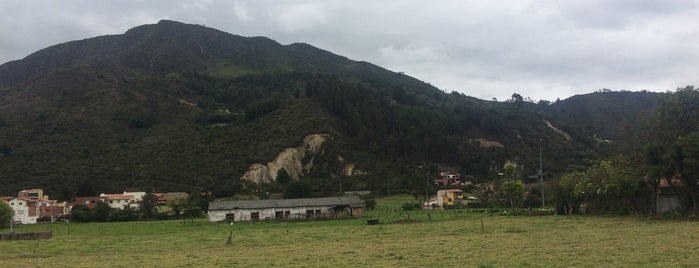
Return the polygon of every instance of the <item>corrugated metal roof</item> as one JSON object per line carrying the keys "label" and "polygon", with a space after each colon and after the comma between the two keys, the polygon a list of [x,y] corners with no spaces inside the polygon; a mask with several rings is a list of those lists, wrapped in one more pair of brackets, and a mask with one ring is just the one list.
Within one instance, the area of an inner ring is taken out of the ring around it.
{"label": "corrugated metal roof", "polygon": [[246,209],[261,208],[279,208],[296,207],[319,206],[338,206],[363,207],[363,201],[358,196],[350,195],[345,196],[318,198],[281,199],[273,200],[243,200],[212,202],[209,203],[209,211],[216,210]]}

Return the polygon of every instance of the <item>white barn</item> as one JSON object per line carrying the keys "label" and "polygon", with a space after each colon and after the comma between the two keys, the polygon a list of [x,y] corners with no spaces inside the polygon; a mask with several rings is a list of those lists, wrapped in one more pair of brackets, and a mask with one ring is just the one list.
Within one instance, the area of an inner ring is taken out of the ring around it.
{"label": "white barn", "polygon": [[358,196],[350,195],[345,196],[318,198],[285,199],[271,200],[247,200],[225,201],[215,201],[209,203],[208,216],[210,222],[229,221],[235,222],[248,221],[271,220],[292,220],[324,218],[361,217],[362,215],[363,202]]}

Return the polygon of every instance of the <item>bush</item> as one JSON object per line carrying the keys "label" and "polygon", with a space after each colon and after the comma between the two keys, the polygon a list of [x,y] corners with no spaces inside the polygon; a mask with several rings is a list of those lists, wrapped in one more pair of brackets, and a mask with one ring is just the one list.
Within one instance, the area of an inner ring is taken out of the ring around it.
{"label": "bush", "polygon": [[0,229],[1,229],[9,227],[13,217],[13,210],[7,203],[0,201]]}
{"label": "bush", "polygon": [[374,210],[377,204],[377,202],[373,199],[368,198],[364,200],[364,207],[365,209],[370,211]]}
{"label": "bush", "polygon": [[81,222],[88,222],[93,221],[93,217],[91,211],[88,207],[80,205],[76,205],[71,209],[70,218],[71,220]]}
{"label": "bush", "polygon": [[203,212],[202,212],[201,208],[195,205],[190,205],[185,208],[182,214],[183,217],[200,218],[203,216]]}
{"label": "bush", "polygon": [[416,203],[404,203],[401,208],[402,208],[403,211],[420,210],[420,204]]}

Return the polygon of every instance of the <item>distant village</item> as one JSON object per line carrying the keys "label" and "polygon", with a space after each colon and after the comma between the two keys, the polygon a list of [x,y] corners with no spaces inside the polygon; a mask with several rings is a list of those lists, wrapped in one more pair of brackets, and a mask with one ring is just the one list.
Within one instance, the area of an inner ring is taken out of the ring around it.
{"label": "distant village", "polygon": [[[227,221],[234,222],[245,221],[294,220],[323,218],[362,217],[365,202],[359,197],[369,195],[369,191],[345,192],[344,196],[316,198],[212,201],[208,203],[208,220],[213,221]],[[53,200],[41,189],[29,189],[18,192],[17,196],[8,196],[2,197],[2,201],[8,204],[14,212],[13,222],[17,224],[35,224],[39,222],[48,222],[65,221],[69,219],[72,211],[77,208],[93,210],[100,202],[106,205],[111,209],[117,211],[129,210],[137,211],[141,208],[146,192],[103,193],[97,196],[89,196],[77,197],[70,201]],[[437,191],[436,196],[426,200],[421,204],[420,209],[427,210],[440,210],[473,204],[478,205],[478,198],[457,188],[472,184],[455,172],[441,172],[438,177],[434,179],[434,186],[443,189]],[[190,196],[185,192],[169,192],[159,193],[151,193],[155,198],[155,205],[161,207],[184,203]],[[495,186],[491,185],[485,185],[491,189]],[[162,210],[171,210],[174,208],[170,207]]]}
{"label": "distant village", "polygon": [[[77,197],[71,202],[53,200],[40,189],[29,189],[18,192],[17,196],[6,196],[2,197],[2,201],[10,205],[14,213],[13,222],[20,224],[33,224],[44,221],[49,222],[62,221],[67,219],[74,207],[81,206],[91,209],[96,208],[98,201],[107,204],[110,208],[119,210],[128,209],[138,209],[142,202],[146,192],[126,192],[115,194],[109,194],[103,193],[98,196],[93,196]],[[169,193],[153,193],[156,199],[156,205],[166,205],[173,200],[189,197],[186,192],[171,192]]]}

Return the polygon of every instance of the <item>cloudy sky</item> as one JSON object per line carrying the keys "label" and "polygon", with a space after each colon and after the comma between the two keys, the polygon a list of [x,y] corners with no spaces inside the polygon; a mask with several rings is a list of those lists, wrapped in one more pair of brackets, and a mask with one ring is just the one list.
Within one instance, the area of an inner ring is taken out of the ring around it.
{"label": "cloudy sky", "polygon": [[156,23],[162,18],[206,26],[242,36],[266,36],[284,44],[303,42],[355,60],[367,61],[397,72],[402,72],[432,84],[447,92],[456,91],[479,98],[505,100],[515,92],[535,100],[552,100],[595,91],[599,89],[667,91],[686,85],[699,85],[699,0],[629,0],[531,1],[523,0],[501,1],[465,0],[443,1],[405,0],[314,0],[296,1],[292,0],[216,1],[134,0],[112,1],[77,0],[67,1],[3,0],[0,10],[0,63],[23,58],[33,52],[54,44],[109,34],[120,34],[135,26]]}

